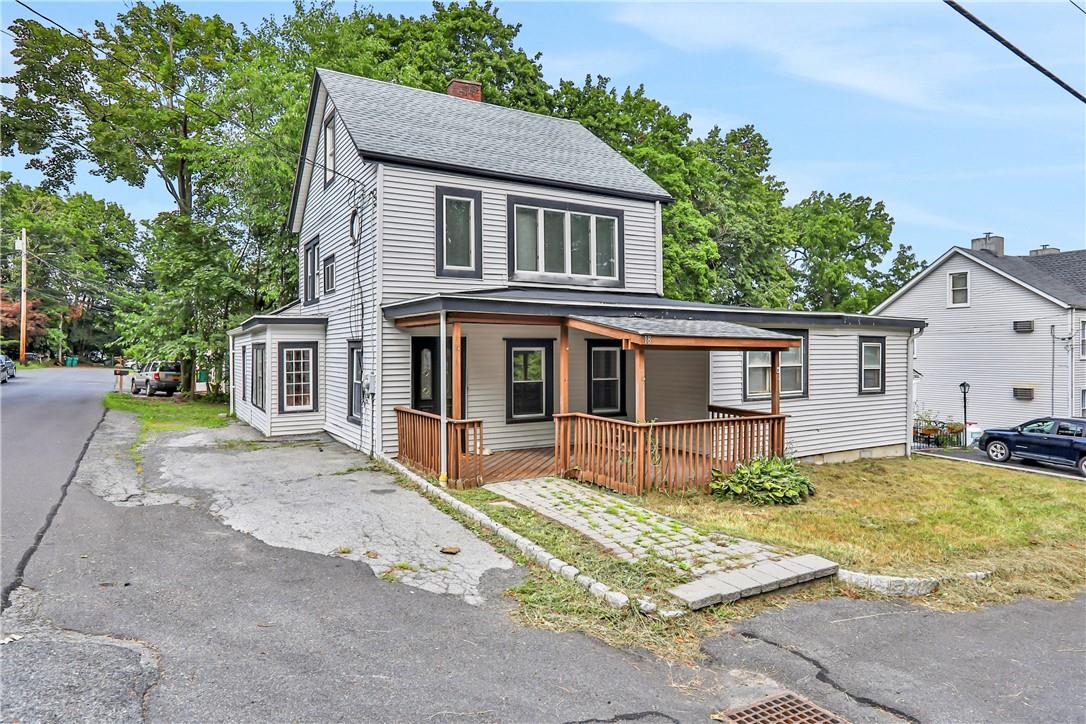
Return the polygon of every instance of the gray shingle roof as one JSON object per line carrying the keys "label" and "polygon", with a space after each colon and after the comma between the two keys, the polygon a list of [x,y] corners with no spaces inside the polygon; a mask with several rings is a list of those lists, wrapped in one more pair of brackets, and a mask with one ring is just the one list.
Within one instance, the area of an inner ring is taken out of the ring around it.
{"label": "gray shingle roof", "polygon": [[316,71],[355,144],[364,157],[454,169],[465,172],[646,199],[671,200],[667,192],[625,158],[577,122],[323,69]]}
{"label": "gray shingle roof", "polygon": [[1038,256],[997,256],[987,251],[975,251],[959,247],[959,250],[988,264],[1032,287],[1073,307],[1086,308],[1086,251],[1074,251]]}
{"label": "gray shingle roof", "polygon": [[776,341],[798,339],[794,336],[720,320],[703,320],[583,315],[572,315],[570,319],[576,319],[636,334],[657,337],[690,337],[724,339],[755,339]]}

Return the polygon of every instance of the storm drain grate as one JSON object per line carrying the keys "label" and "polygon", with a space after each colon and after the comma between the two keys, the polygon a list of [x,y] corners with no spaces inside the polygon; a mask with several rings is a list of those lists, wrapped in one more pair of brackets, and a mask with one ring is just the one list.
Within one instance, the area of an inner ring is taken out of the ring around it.
{"label": "storm drain grate", "polygon": [[748,706],[726,711],[713,718],[733,724],[848,724],[847,721],[801,697],[791,693],[784,693],[766,698]]}

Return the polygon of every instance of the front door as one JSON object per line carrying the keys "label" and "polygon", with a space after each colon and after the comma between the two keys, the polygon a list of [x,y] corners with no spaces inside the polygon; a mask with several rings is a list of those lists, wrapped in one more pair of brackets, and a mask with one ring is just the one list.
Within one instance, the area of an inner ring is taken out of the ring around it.
{"label": "front door", "polygon": [[[451,364],[446,371],[446,381],[441,381],[439,372],[441,363],[437,337],[414,336],[412,340],[411,370],[412,380],[412,408],[435,414],[440,414],[439,401],[443,390],[447,391],[446,403],[447,416],[452,417],[451,379],[452,375]],[[463,402],[463,416],[467,415],[466,383],[467,379],[467,339],[461,337],[461,398]],[[451,356],[451,338],[446,342],[445,351]]]}

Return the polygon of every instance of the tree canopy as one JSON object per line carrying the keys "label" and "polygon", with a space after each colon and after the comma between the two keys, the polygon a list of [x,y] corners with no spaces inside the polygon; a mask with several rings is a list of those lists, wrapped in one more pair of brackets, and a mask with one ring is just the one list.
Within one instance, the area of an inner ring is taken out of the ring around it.
{"label": "tree canopy", "polygon": [[[492,2],[440,3],[417,17],[396,16],[358,7],[342,13],[328,0],[307,4],[297,0],[291,12],[239,30],[218,16],[189,13],[173,3],[150,5],[140,0],[109,22],[101,21],[73,36],[35,20],[17,19],[8,28],[15,37],[13,95],[3,99],[0,150],[30,155],[29,166],[43,174],[40,190],[4,180],[4,203],[12,209],[26,208],[26,224],[43,224],[30,209],[39,202],[84,209],[66,236],[35,227],[32,233],[75,241],[98,207],[117,257],[92,269],[80,250],[56,268],[112,285],[117,297],[78,301],[66,293],[57,296],[99,312],[132,354],[180,357],[194,365],[224,365],[225,331],[249,314],[283,304],[297,295],[297,239],[285,226],[313,69],[324,67],[441,92],[452,77],[478,80],[487,102],[578,120],[676,198],[663,209],[663,290],[668,297],[733,304],[865,312],[921,266],[904,244],[884,271],[894,222],[882,203],[861,195],[817,191],[792,207],[786,203],[787,188],[771,171],[771,145],[752,125],[695,137],[690,117],[650,97],[643,86],[621,89],[602,75],[550,85],[543,78],[542,56],[517,46],[521,26],[505,22]],[[91,173],[137,186],[160,183],[176,207],[136,228],[120,209],[82,195],[58,196],[73,183],[79,164],[88,164]],[[21,223],[7,217],[6,231]]]}

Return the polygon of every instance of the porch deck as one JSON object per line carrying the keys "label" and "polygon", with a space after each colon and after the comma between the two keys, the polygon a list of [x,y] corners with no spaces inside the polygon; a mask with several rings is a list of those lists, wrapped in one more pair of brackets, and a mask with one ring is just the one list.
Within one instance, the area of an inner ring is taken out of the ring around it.
{"label": "porch deck", "polygon": [[552,447],[544,447],[499,451],[482,457],[482,484],[547,476],[555,473],[554,451]]}

